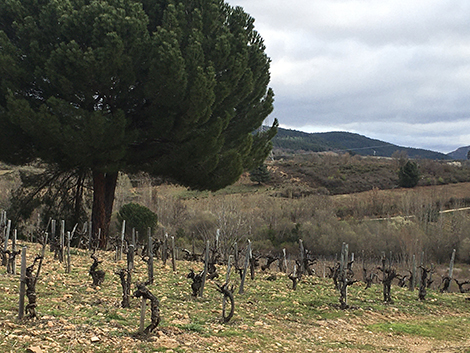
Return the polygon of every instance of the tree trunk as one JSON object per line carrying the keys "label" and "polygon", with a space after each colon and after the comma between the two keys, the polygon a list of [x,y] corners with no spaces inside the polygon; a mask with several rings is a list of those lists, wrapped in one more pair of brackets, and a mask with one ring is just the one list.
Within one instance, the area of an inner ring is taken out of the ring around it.
{"label": "tree trunk", "polygon": [[[118,172],[105,173],[94,170],[93,173],[93,196],[92,219],[92,227],[93,245],[98,247],[101,249],[105,249],[108,241],[109,229],[114,200],[114,196],[117,180]],[[101,228],[100,239],[97,239],[99,231]]]}

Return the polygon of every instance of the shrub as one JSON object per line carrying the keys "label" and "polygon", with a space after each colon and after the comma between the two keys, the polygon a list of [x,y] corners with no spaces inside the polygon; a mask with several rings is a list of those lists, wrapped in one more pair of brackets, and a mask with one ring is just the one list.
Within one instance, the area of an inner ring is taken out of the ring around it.
{"label": "shrub", "polygon": [[121,207],[117,216],[120,228],[124,219],[126,222],[126,227],[129,229],[135,228],[135,230],[139,232],[139,238],[143,239],[147,233],[148,227],[153,228],[157,225],[158,218],[156,214],[146,207],[135,203],[128,203]]}

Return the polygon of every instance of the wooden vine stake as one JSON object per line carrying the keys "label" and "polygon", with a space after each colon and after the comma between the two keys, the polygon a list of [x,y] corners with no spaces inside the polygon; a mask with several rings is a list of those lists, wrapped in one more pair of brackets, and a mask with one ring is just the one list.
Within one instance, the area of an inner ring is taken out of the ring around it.
{"label": "wooden vine stake", "polygon": [[67,232],[67,240],[66,265],[66,273],[71,273],[71,256],[70,251],[71,233],[69,232]]}
{"label": "wooden vine stake", "polygon": [[153,256],[153,251],[152,232],[150,226],[148,229],[148,280],[147,284],[152,284],[154,280],[154,275]]}
{"label": "wooden vine stake", "polygon": [[27,247],[23,247],[22,249],[21,256],[21,271],[20,282],[19,303],[18,318],[19,320],[23,319],[24,315],[24,301],[26,286],[26,251]]}
{"label": "wooden vine stake", "polygon": [[65,220],[62,220],[61,223],[60,237],[59,244],[59,261],[62,263],[64,261],[64,257],[65,239]]}
{"label": "wooden vine stake", "polygon": [[121,234],[120,249],[118,259],[120,261],[122,260],[122,256],[124,244],[125,228],[126,224],[126,220],[123,220]]}
{"label": "wooden vine stake", "polygon": [[163,240],[162,257],[162,261],[164,266],[166,266],[167,257],[168,253],[168,235],[169,234],[165,233],[164,242]]}
{"label": "wooden vine stake", "polygon": [[7,273],[11,274],[16,275],[16,256],[21,252],[16,250],[17,235],[17,231],[16,228],[13,232],[13,236],[11,240],[12,245],[11,247],[11,251],[7,250],[4,254],[5,257],[6,255],[7,261]]}
{"label": "wooden vine stake", "polygon": [[413,254],[412,261],[412,270],[411,274],[409,290],[413,292],[416,286],[416,274],[417,270],[416,263],[416,256],[417,255]]}
{"label": "wooden vine stake", "polygon": [[45,231],[42,242],[41,260],[39,263],[37,271],[36,277],[39,277],[40,272],[42,265],[42,259],[44,259],[45,255],[46,246],[48,242],[48,233],[46,232]]}
{"label": "wooden vine stake", "polygon": [[238,244],[236,241],[234,244],[234,265],[236,270],[238,271],[239,267],[239,259],[238,248]]}
{"label": "wooden vine stake", "polygon": [[175,241],[174,236],[171,237],[172,253],[172,268],[175,273],[176,270],[176,262],[175,245]]}
{"label": "wooden vine stake", "polygon": [[55,237],[56,229],[56,220],[52,219],[54,220],[51,220],[51,225],[50,242],[50,251],[53,252],[54,250]]}
{"label": "wooden vine stake", "polygon": [[210,248],[209,240],[207,240],[206,245],[205,255],[204,268],[202,280],[201,285],[199,292],[200,297],[203,297],[203,293],[205,285],[208,270],[209,260],[209,246]]}
{"label": "wooden vine stake", "polygon": [[287,273],[288,269],[287,260],[286,250],[287,249],[283,248],[283,261],[282,259],[283,267],[283,272]]}
{"label": "wooden vine stake", "polygon": [[303,274],[304,274],[306,270],[305,265],[305,250],[303,244],[303,240],[301,239],[299,239],[299,244],[300,262],[300,266],[298,275],[299,279],[300,279]]}
{"label": "wooden vine stake", "polygon": [[8,251],[8,242],[10,233],[11,225],[11,220],[8,220],[5,234],[4,247],[2,254],[2,266],[8,266],[8,259],[7,255]]}
{"label": "wooden vine stake", "polygon": [[252,241],[248,240],[248,244],[245,256],[245,263],[242,276],[240,285],[239,290],[239,294],[243,294],[244,292],[244,285],[246,277],[248,267],[250,262],[251,254],[251,242]]}
{"label": "wooden vine stake", "polygon": [[146,298],[142,296],[141,302],[141,306],[140,319],[139,333],[143,333],[145,329],[145,322],[146,304]]}
{"label": "wooden vine stake", "polygon": [[453,249],[449,266],[449,270],[448,275],[443,278],[442,282],[443,286],[440,291],[443,292],[448,292],[452,280],[453,274],[453,270],[455,258],[456,249]]}

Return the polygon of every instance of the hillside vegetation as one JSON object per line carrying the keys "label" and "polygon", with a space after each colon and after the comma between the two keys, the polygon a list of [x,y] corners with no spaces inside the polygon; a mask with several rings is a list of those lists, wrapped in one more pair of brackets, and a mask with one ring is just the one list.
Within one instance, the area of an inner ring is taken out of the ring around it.
{"label": "hillside vegetation", "polygon": [[405,153],[412,158],[445,159],[451,159],[452,157],[445,154],[423,149],[404,147],[378,140],[369,138],[358,134],[345,132],[307,133],[304,132],[279,128],[276,137],[272,140],[275,148],[290,151],[304,151],[319,152],[330,151],[354,154],[373,156],[391,157],[397,151]]}
{"label": "hillside vegetation", "polygon": [[[160,239],[167,233],[175,236],[178,248],[190,248],[194,242],[197,251],[202,251],[205,241],[212,238],[219,228],[221,245],[227,252],[237,242],[253,241],[254,251],[279,253],[284,249],[295,254],[298,250],[298,240],[303,239],[308,250],[319,256],[333,257],[340,251],[342,242],[350,244],[351,252],[364,252],[369,256],[380,256],[382,251],[391,252],[401,259],[409,260],[412,255],[420,255],[424,250],[427,261],[444,263],[448,262],[453,249],[457,249],[457,261],[470,262],[470,219],[466,211],[442,213],[447,210],[470,206],[470,168],[466,163],[457,164],[444,161],[417,160],[422,174],[418,188],[402,189],[397,187],[397,170],[402,160],[343,155],[306,153],[283,157],[267,164],[273,175],[269,183],[260,186],[245,175],[234,185],[214,193],[193,191],[164,182],[159,182],[144,175],[120,175],[113,215],[126,203],[135,202],[147,207],[158,215],[158,225],[154,232]],[[8,209],[10,188],[20,184],[14,171],[0,177],[2,196],[0,207]],[[37,209],[26,222],[18,225],[20,236],[26,238],[37,225]],[[114,215],[112,234],[118,235],[120,229]],[[75,223],[67,219],[67,227],[71,228]],[[383,218],[389,221],[370,221]]]}
{"label": "hillside vegetation", "polygon": [[[406,154],[396,154],[397,158],[389,158],[353,156],[349,154],[338,154],[330,152],[322,153],[289,153],[275,149],[274,155],[275,161],[271,163],[273,174],[273,179],[271,184],[283,187],[294,184],[302,196],[308,193],[347,194],[371,190],[375,188],[382,190],[396,188],[398,184],[398,169],[405,164],[407,159]],[[420,175],[419,186],[429,186],[465,182],[470,182],[470,164],[466,162],[454,162],[425,159],[416,159]]]}

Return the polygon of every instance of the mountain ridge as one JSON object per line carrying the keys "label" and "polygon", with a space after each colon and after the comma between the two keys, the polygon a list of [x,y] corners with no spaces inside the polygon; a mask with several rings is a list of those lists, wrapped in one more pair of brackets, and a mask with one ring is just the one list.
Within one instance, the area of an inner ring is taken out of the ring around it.
{"label": "mountain ridge", "polygon": [[462,160],[466,160],[467,158],[468,153],[470,150],[470,146],[465,146],[461,147],[452,152],[448,153],[449,156],[454,159]]}
{"label": "mountain ridge", "polygon": [[[452,153],[446,154],[439,152],[423,149],[399,146],[394,144],[371,138],[355,133],[341,131],[337,131],[317,133],[310,133],[282,128],[278,128],[278,133],[272,140],[274,149],[289,151],[300,151],[323,152],[327,151],[340,152],[345,152],[367,156],[391,157],[396,151],[400,152],[404,151],[411,158],[437,159],[439,160],[456,159]],[[466,159],[466,152],[465,157],[459,159]]]}

